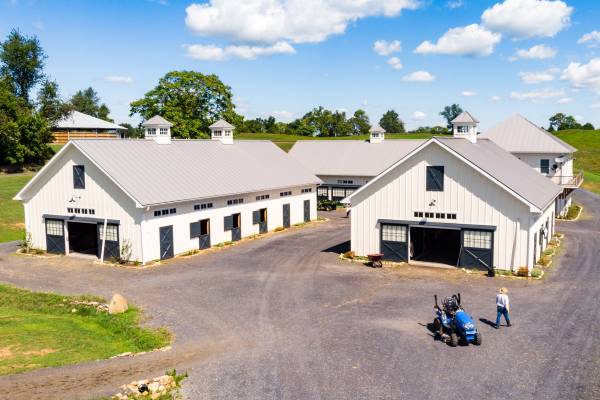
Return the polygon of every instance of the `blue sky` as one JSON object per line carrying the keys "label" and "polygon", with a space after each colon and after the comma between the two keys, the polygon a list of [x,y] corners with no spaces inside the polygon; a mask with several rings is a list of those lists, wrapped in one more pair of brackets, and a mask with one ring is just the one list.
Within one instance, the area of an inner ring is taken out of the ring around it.
{"label": "blue sky", "polygon": [[139,98],[170,70],[187,69],[216,74],[232,88],[239,112],[250,118],[272,114],[283,120],[290,120],[319,105],[352,113],[357,108],[364,108],[373,120],[378,120],[384,111],[391,108],[397,110],[409,127],[440,124],[438,113],[445,105],[456,102],[479,118],[483,130],[515,112],[519,112],[538,124],[546,125],[549,116],[560,110],[600,126],[600,1],[508,0],[504,1],[458,0],[366,0],[362,1],[292,0],[213,0],[209,2],[177,1],[68,1],[0,0],[0,37],[4,38],[12,28],[38,36],[48,56],[46,73],[58,81],[63,96],[68,97],[78,89],[93,86],[108,105],[116,122],[139,122],[139,117],[129,118],[129,102]]}

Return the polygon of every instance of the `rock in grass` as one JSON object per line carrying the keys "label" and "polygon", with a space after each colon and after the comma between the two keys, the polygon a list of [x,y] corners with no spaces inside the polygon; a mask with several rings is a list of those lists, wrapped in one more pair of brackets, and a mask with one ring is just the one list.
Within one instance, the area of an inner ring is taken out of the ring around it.
{"label": "rock in grass", "polygon": [[108,312],[111,314],[116,314],[125,312],[128,308],[127,300],[122,295],[118,294],[114,294],[111,300],[109,305]]}

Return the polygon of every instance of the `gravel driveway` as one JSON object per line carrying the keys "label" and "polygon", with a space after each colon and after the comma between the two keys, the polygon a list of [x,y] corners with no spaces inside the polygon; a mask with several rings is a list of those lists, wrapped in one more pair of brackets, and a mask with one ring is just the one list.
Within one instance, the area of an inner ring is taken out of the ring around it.
{"label": "gravel driveway", "polygon": [[[57,260],[26,259],[9,254],[8,246],[0,247],[0,281],[36,290],[48,290],[70,294],[92,293],[109,297],[116,291],[142,307],[151,318],[149,325],[165,325],[177,335],[171,351],[137,357],[85,363],[74,366],[40,370],[0,378],[0,398],[86,398],[115,392],[119,385],[135,379],[160,375],[166,368],[186,369],[191,376],[184,382],[184,395],[190,399],[421,399],[454,397],[468,399],[600,399],[600,197],[579,190],[576,197],[586,210],[582,221],[558,223],[557,230],[566,233],[565,246],[544,281],[530,281],[469,275],[455,270],[412,268],[374,270],[338,260],[337,255],[349,237],[348,221],[339,213],[331,213],[329,221],[239,244],[234,247],[186,259],[180,259],[163,266],[139,270],[100,266],[68,257]],[[432,294],[443,296],[461,291],[465,308],[477,319],[495,319],[495,293],[499,285],[510,289],[514,327],[497,330],[478,320],[484,345],[452,348],[434,339],[426,325],[433,320]]]}

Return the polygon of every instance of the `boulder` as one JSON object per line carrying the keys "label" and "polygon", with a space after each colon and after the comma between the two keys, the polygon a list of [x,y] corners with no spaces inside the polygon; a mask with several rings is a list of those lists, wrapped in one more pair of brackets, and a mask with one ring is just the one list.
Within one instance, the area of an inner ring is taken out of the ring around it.
{"label": "boulder", "polygon": [[125,312],[128,308],[127,300],[122,295],[118,294],[114,294],[109,304],[108,311],[111,314],[116,314]]}

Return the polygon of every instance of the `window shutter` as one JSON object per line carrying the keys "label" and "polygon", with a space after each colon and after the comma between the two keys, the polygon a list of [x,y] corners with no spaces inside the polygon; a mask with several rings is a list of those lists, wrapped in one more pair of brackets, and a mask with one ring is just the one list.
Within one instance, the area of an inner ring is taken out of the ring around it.
{"label": "window shutter", "polygon": [[73,184],[75,189],[85,189],[85,177],[84,166],[80,165],[74,165],[73,168]]}
{"label": "window shutter", "polygon": [[260,222],[260,210],[255,210],[257,211],[253,211],[252,216],[253,224],[259,224]]}
{"label": "window shutter", "polygon": [[224,219],[224,230],[227,231],[231,231],[233,227],[233,216],[231,215],[229,216],[225,216]]}
{"label": "window shutter", "polygon": [[200,222],[194,222],[190,223],[190,238],[194,238],[200,236]]}
{"label": "window shutter", "polygon": [[444,191],[444,166],[428,166],[426,172],[426,191]]}

